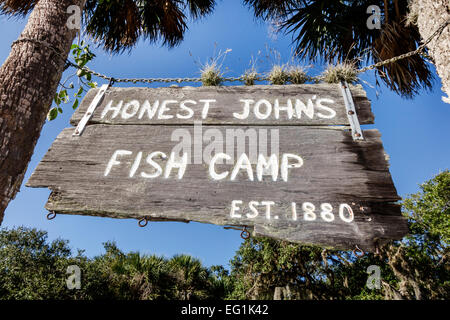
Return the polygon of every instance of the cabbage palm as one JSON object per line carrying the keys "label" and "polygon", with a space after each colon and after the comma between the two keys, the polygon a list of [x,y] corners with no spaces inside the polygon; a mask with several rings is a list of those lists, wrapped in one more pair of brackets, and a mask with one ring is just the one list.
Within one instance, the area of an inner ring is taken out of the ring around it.
{"label": "cabbage palm", "polygon": [[[420,44],[421,38],[416,25],[406,24],[408,9],[408,0],[279,0],[275,1],[259,0],[244,0],[246,4],[255,9],[255,14],[264,19],[275,19],[278,23],[280,30],[292,35],[296,55],[301,59],[309,59],[313,61],[320,59],[331,63],[351,61],[360,66],[364,63],[378,62],[416,49]],[[433,76],[426,62],[422,56],[416,55],[376,69],[377,74],[386,84],[392,90],[405,97],[413,97],[422,88],[431,89]],[[370,5],[377,5],[381,10],[381,29],[369,29],[366,24],[369,16],[366,11]]]}
{"label": "cabbage palm", "polygon": [[131,252],[115,260],[111,267],[115,274],[129,277],[128,280],[133,299],[147,300],[148,299],[159,299],[163,298],[167,299],[173,297],[174,281],[174,277],[172,276],[166,259],[153,255],[149,256],[141,255],[137,252]]}
{"label": "cabbage palm", "polygon": [[9,16],[24,17],[31,12],[26,26],[19,38],[13,45],[10,53],[0,70],[0,224],[3,219],[4,212],[9,202],[14,198],[20,187],[27,167],[59,83],[72,42],[77,33],[77,29],[69,29],[66,24],[70,16],[67,12],[68,6],[77,5],[83,11],[83,29],[108,51],[117,52],[132,48],[141,37],[151,42],[159,42],[170,47],[180,43],[187,28],[188,15],[195,19],[210,13],[214,7],[215,0],[52,0],[0,0],[0,13]]}
{"label": "cabbage palm", "polygon": [[203,267],[199,260],[188,255],[175,255],[169,262],[172,271],[177,279],[176,281],[177,291],[179,295],[178,299],[187,300],[202,298],[206,297],[206,292],[208,285],[209,273],[207,269]]}
{"label": "cabbage palm", "polygon": [[124,253],[118,249],[115,243],[109,242],[105,244],[106,254],[95,258],[96,262],[106,269],[104,273],[109,275],[112,283],[115,283],[114,289],[119,291],[118,296],[125,298],[144,300],[165,299],[173,299],[176,295],[175,289],[176,285],[176,279],[169,264],[168,260],[163,257],[152,255],[142,255],[137,252]]}

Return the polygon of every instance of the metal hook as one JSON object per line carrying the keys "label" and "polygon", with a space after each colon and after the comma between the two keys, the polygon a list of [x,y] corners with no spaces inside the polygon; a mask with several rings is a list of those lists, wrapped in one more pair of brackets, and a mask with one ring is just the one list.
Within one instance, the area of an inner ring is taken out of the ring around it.
{"label": "metal hook", "polygon": [[[358,258],[360,258],[364,256],[365,254],[365,252],[356,245],[355,244],[355,249],[352,251],[354,255]],[[357,254],[357,252],[360,252],[360,254]]]}
{"label": "metal hook", "polygon": [[243,231],[242,229],[241,235],[240,235],[242,239],[246,240],[250,238],[250,232],[248,231],[246,226],[244,226]]}
{"label": "metal hook", "polygon": [[143,218],[138,221],[139,228],[140,227],[145,227],[148,223],[148,221],[146,217]]}
{"label": "metal hook", "polygon": [[50,220],[54,219],[56,216],[56,215],[55,211],[52,211],[47,214],[47,219]]}

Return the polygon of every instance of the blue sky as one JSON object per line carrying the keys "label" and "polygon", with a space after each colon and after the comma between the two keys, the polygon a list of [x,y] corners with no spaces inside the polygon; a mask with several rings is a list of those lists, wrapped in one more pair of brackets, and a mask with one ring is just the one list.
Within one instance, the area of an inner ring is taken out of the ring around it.
{"label": "blue sky", "polygon": [[[271,62],[281,62],[272,55],[267,59],[268,48],[279,51],[282,64],[291,58],[290,36],[279,35],[275,37],[269,32],[266,24],[256,21],[249,10],[238,0],[219,1],[215,13],[197,22],[191,23],[183,43],[172,50],[142,42],[130,53],[119,55],[110,55],[99,49],[94,50],[98,57],[88,66],[99,72],[118,77],[198,77],[200,65],[220,50],[233,49],[225,58],[224,66],[228,68],[226,76],[238,76],[247,68],[252,57],[261,58],[257,71],[264,72],[268,70]],[[121,250],[169,256],[179,253],[193,254],[207,265],[221,264],[227,266],[241,242],[238,231],[226,230],[218,226],[195,223],[185,223],[164,222],[150,223],[144,228],[138,227],[136,220],[126,220],[80,216],[60,215],[48,222],[44,206],[51,191],[45,189],[35,189],[22,186],[21,190],[6,210],[3,227],[25,226],[34,227],[48,231],[50,239],[61,238],[70,240],[72,249],[85,249],[88,257],[103,253],[102,241],[116,241]],[[375,81],[372,73],[363,74],[362,79],[370,85],[363,84],[372,103],[372,108],[376,118],[374,127],[380,130],[385,149],[390,156],[391,172],[398,193],[402,196],[419,191],[417,186],[450,166],[450,132],[449,128],[450,106],[441,101],[440,81],[437,75],[433,93],[423,92],[413,100],[404,100],[384,87],[374,89]],[[70,105],[65,105],[63,115],[56,120],[45,124],[25,177],[26,181],[62,129],[70,126],[69,121],[72,111]],[[17,39],[25,24],[25,20],[8,19],[0,15],[2,31],[0,35],[0,61],[4,61],[9,53],[11,43]],[[324,68],[316,65],[311,71],[313,75]],[[70,69],[65,75],[74,72]],[[101,85],[102,79],[96,79]]]}

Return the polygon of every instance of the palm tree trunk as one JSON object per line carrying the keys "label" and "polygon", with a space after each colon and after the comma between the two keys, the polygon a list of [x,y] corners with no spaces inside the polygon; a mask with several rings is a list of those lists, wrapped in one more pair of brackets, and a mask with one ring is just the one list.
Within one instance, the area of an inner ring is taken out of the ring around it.
{"label": "palm tree trunk", "polygon": [[[68,17],[67,8],[71,5],[78,5],[82,9],[84,5],[84,0],[39,0],[30,16],[28,22],[20,37],[20,41],[13,43],[9,56],[0,70],[0,223],[2,222],[5,210],[9,202],[14,198],[20,187],[27,167],[44,123],[59,83],[70,48],[77,31],[76,29],[69,29],[66,25]],[[58,51],[60,55],[56,54],[50,47]]]}
{"label": "palm tree trunk", "polygon": [[[424,40],[429,38],[442,24],[450,18],[450,2],[447,0],[414,0],[411,6],[412,14],[417,16],[417,23],[421,36]],[[427,46],[430,54],[434,61],[438,74],[442,81],[443,86],[442,89],[447,95],[447,97],[443,97],[442,100],[450,104],[450,26],[447,26],[439,37],[434,38]]]}

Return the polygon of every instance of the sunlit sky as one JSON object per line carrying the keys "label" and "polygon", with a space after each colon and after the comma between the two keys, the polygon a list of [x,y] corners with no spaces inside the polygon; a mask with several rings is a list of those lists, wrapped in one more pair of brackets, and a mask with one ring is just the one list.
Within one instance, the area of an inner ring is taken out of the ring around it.
{"label": "sunlit sky", "polygon": [[[291,35],[274,35],[267,24],[255,20],[250,10],[243,6],[241,0],[220,1],[213,14],[197,22],[190,24],[183,43],[175,48],[169,49],[141,41],[132,52],[119,55],[109,55],[100,48],[93,49],[97,56],[89,67],[102,73],[117,77],[199,77],[199,67],[219,52],[231,49],[223,62],[227,76],[238,76],[250,67],[251,60],[257,60],[256,68],[261,72],[267,72],[272,63],[287,62],[291,57]],[[102,242],[115,241],[123,251],[139,251],[145,254],[156,254],[168,257],[180,253],[192,254],[208,266],[218,264],[227,266],[241,242],[240,231],[226,230],[219,226],[196,223],[154,222],[143,228],[138,227],[137,221],[83,216],[59,215],[53,220],[47,220],[44,206],[50,193],[48,189],[27,188],[23,185],[20,192],[7,208],[2,226],[9,228],[22,225],[48,231],[50,239],[60,238],[69,240],[72,249],[84,249],[86,254],[91,257],[104,252]],[[413,100],[404,100],[384,87],[375,88],[374,73],[365,73],[362,79],[375,115],[375,125],[364,127],[380,129],[385,149],[390,157],[390,170],[398,193],[402,196],[419,191],[419,185],[450,166],[450,132],[449,127],[450,105],[442,102],[440,80],[437,75],[433,92],[423,92]],[[25,177],[24,184],[62,129],[70,126],[69,121],[72,112],[70,104],[63,106],[64,114],[54,121],[45,124]],[[9,53],[11,43],[18,38],[25,24],[25,20],[10,19],[0,15],[1,30],[0,37],[0,61],[4,61]],[[309,70],[313,76],[322,70],[324,66],[316,65]],[[63,79],[75,70],[71,69],[64,74]],[[303,60],[302,65],[309,66],[310,62]],[[101,85],[105,82],[100,79],[94,79]],[[121,83],[114,86],[126,86]]]}

